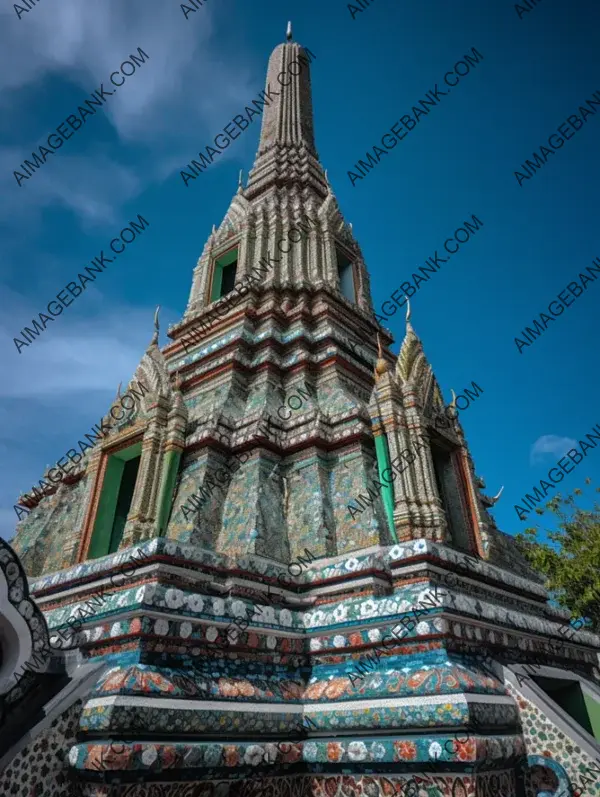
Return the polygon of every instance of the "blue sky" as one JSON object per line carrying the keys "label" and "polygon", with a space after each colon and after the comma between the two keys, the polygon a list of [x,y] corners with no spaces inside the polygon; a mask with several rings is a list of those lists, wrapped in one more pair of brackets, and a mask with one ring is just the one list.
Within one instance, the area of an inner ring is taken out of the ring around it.
{"label": "blue sky", "polygon": [[[371,274],[374,300],[378,306],[473,213],[485,225],[412,299],[413,322],[447,399],[475,380],[485,393],[461,416],[478,474],[485,478],[489,495],[506,486],[495,513],[499,526],[510,534],[523,528],[513,508],[565,450],[565,440],[582,438],[600,419],[594,396],[600,391],[596,362],[600,287],[594,283],[521,355],[513,340],[600,252],[597,231],[600,113],[592,117],[532,178],[519,186],[513,173],[600,85],[597,40],[600,6],[590,0],[546,0],[520,19],[512,3],[501,0],[429,0],[424,4],[379,0],[353,19],[345,3],[211,0],[187,19],[172,0],[105,0],[100,5],[63,0],[38,5],[18,19],[10,2],[0,7],[0,224],[2,315],[0,319],[0,462],[0,535],[11,538],[15,527],[14,503],[107,409],[120,381],[128,381],[151,338],[154,307],[161,304],[161,344],[167,341],[164,329],[182,316],[189,294],[193,269],[213,224],[220,224],[236,189],[238,170],[251,168],[260,132],[259,119],[186,189],[178,172],[263,88],[269,53],[284,38],[287,19],[293,20],[294,38],[316,54],[311,67],[317,148],[345,218],[352,223]],[[12,339],[139,212],[151,227],[32,344],[18,355]],[[23,187],[18,187],[12,171],[139,46],[150,58]],[[474,46],[484,58],[365,179],[352,185],[347,173],[366,152]],[[582,487],[586,475],[598,483],[600,451],[595,451],[562,483],[566,489]],[[389,321],[397,352],[405,328],[402,312]]]}

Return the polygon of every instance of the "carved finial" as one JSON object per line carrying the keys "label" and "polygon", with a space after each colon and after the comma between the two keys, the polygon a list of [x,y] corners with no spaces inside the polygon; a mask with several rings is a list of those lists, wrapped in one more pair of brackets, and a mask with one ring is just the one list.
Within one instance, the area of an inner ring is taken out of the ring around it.
{"label": "carved finial", "polygon": [[119,383],[116,396],[115,399],[115,401],[120,398],[121,394],[121,392],[122,382],[119,382]]}
{"label": "carved finial", "polygon": [[376,380],[385,373],[389,370],[388,363],[383,357],[383,349],[379,332],[377,334],[378,356],[375,366],[374,372]]}
{"label": "carved finial", "polygon": [[238,193],[241,193],[243,189],[243,169],[240,169],[238,179]]}
{"label": "carved finial", "polygon": [[213,224],[211,234],[214,237],[216,234],[216,226],[217,225]]}
{"label": "carved finial", "polygon": [[406,321],[407,327],[410,323],[411,313],[410,300],[407,296],[407,304]]}
{"label": "carved finial", "polygon": [[175,373],[175,378],[174,385],[176,390],[180,392],[183,382],[183,380],[181,376],[180,370],[178,369]]}
{"label": "carved finial", "polygon": [[292,39],[292,25],[291,21],[288,21],[287,25],[286,36],[287,41],[291,41]]}
{"label": "carved finial", "polygon": [[495,497],[491,498],[492,506],[496,504],[500,497],[504,489],[504,487],[503,485]]}
{"label": "carved finial", "polygon": [[452,388],[451,391],[452,397],[452,401],[449,405],[449,407],[451,407],[454,409],[456,409],[456,401],[457,397]]}
{"label": "carved finial", "polygon": [[151,344],[157,344],[159,336],[159,316],[160,306],[157,306],[155,311],[154,320],[154,328],[155,330],[153,335]]}

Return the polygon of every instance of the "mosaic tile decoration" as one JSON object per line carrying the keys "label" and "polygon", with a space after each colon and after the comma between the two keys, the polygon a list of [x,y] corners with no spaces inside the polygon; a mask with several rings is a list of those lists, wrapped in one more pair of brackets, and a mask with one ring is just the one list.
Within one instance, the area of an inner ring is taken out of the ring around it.
{"label": "mosaic tile decoration", "polygon": [[[297,632],[327,630],[326,635],[310,636],[310,651],[317,653],[341,653],[344,649],[377,642],[383,634],[382,623],[398,621],[415,606],[426,602],[432,588],[425,582],[396,590],[393,595],[350,600],[345,599],[320,605],[313,610],[291,610],[263,604],[255,600],[200,595],[196,592],[153,584],[121,589],[105,596],[103,606],[95,611],[95,622],[99,624],[104,618],[127,609],[158,608],[189,617],[174,625],[167,620],[157,622],[153,631],[159,635],[213,641],[225,632],[214,623],[225,625],[235,619],[254,616],[256,627]],[[451,630],[459,637],[463,635],[462,623],[448,624],[448,620],[434,617],[444,607],[509,627],[514,634],[521,630],[545,635],[552,631],[559,637],[562,625],[522,611],[506,608],[480,598],[475,605],[464,589],[446,587],[437,591],[439,607],[421,613],[420,622],[406,634],[407,638],[427,637],[431,634],[444,634]],[[218,568],[223,574],[232,573],[232,563],[216,555],[160,538],[144,544],[140,549],[148,553],[172,557],[183,564]],[[73,569],[35,582],[33,586],[41,592],[53,587],[66,586],[108,573],[110,567],[129,562],[132,553],[125,551],[106,559],[80,565]],[[307,575],[291,576],[286,569],[259,557],[249,557],[240,559],[233,572],[269,581],[276,587],[278,576],[293,584],[301,584]],[[104,624],[84,633],[83,640],[96,642],[102,639],[135,632],[138,623],[148,624],[140,617],[121,625]],[[380,568],[384,551],[362,557],[351,557],[343,564],[347,579]],[[45,615],[51,629],[63,628],[79,607],[85,608],[85,601],[46,610]],[[249,631],[240,635],[240,641],[250,647],[256,647],[256,641],[268,651],[280,646],[274,636],[258,636]],[[599,636],[580,630],[572,639],[591,646],[600,643]],[[345,626],[350,628],[358,621],[376,626],[347,634]],[[533,649],[532,639],[519,636],[518,645],[521,650]],[[410,545],[414,553],[422,552],[426,541],[415,541]],[[289,650],[303,651],[303,646],[289,639]],[[499,640],[508,645],[508,637],[502,636]],[[331,579],[337,577],[329,570],[326,575]],[[485,632],[475,629],[481,640]],[[593,654],[585,654],[590,662],[594,660]],[[565,645],[566,656],[571,649]]]}
{"label": "mosaic tile decoration", "polygon": [[[553,761],[566,772],[571,784],[580,784],[588,768],[592,766],[592,772],[598,768],[598,763],[592,759],[559,728],[543,714],[541,710],[521,693],[515,685],[508,683],[508,689],[514,697],[519,711],[528,758],[534,757],[538,767],[545,758],[548,767],[552,768]],[[587,780],[595,781],[586,783],[586,793],[593,797],[600,795],[600,775],[586,775]],[[560,772],[554,767],[555,773]]]}
{"label": "mosaic tile decoration", "polygon": [[526,778],[526,790],[528,794],[535,795],[539,797],[557,797],[562,794],[572,794],[570,781],[563,767],[558,764],[555,760],[547,756],[527,756],[528,770]]}
{"label": "mosaic tile decoration", "polygon": [[[302,670],[268,664],[272,675],[265,676],[265,664],[234,660],[215,661],[211,657],[202,662],[194,662],[194,668],[182,662],[179,668],[133,663],[128,666],[112,667],[97,683],[90,697],[104,697],[116,694],[154,696],[163,695],[175,698],[232,699],[239,701],[281,702],[283,694],[287,703],[299,702],[306,705],[334,700],[342,708],[345,701],[372,698],[407,698],[449,695],[460,693],[500,696],[506,696],[506,687],[488,675],[460,664],[447,662],[445,666],[421,663],[412,656],[408,660],[404,657],[395,657],[383,662],[379,670],[365,675],[358,683],[354,663],[344,663],[345,676],[341,677],[340,668],[316,666]],[[354,682],[346,676],[350,672],[355,673]],[[219,674],[214,673],[218,666]]]}
{"label": "mosaic tile decoration", "polygon": [[219,571],[224,575],[241,571],[270,578],[275,582],[279,575],[291,583],[301,584],[303,576],[295,577],[289,574],[287,566],[255,556],[234,558],[208,550],[182,544],[160,537],[117,552],[114,554],[81,563],[73,567],[46,575],[33,581],[30,586],[31,592],[37,595],[42,594],[51,589],[55,591],[93,577],[98,578],[109,575],[120,567],[130,562],[132,551],[140,550],[149,556],[153,554],[158,556],[163,555],[170,557],[172,562],[179,559],[190,566],[205,566]]}
{"label": "mosaic tile decoration", "polygon": [[[162,659],[166,654],[172,662],[141,663],[136,652],[118,654],[113,669],[99,682],[81,714],[81,733],[131,735],[133,728],[150,728],[163,735],[227,734],[230,760],[237,756],[242,767],[271,754],[269,744],[234,742],[232,735],[292,734],[300,716],[292,710],[294,697],[279,707],[282,683],[296,692],[295,703],[322,734],[351,733],[345,740],[312,739],[298,743],[295,763],[314,766],[363,762],[392,764],[400,762],[394,740],[378,737],[367,745],[364,735],[382,729],[407,731],[405,755],[412,743],[417,761],[426,762],[441,744],[438,763],[464,760],[465,750],[450,736],[427,735],[427,728],[462,727],[475,720],[491,727],[517,728],[516,706],[506,701],[506,687],[478,669],[477,660],[453,656],[443,649],[397,654],[382,659],[380,667],[353,684],[349,676],[361,656],[352,652],[379,642],[386,624],[391,627],[406,612],[425,602],[430,586],[425,581],[396,589],[393,595],[375,595],[332,601],[313,609],[297,610],[262,604],[253,628],[239,634],[238,642],[252,652],[269,656],[273,689],[252,683],[264,674],[264,662],[236,659],[229,653],[203,661],[197,674],[185,665],[188,656],[199,657],[206,641],[218,640],[229,620],[251,615],[257,603],[245,598],[200,595],[192,590],[154,583],[124,588],[107,598],[94,628],[87,629],[79,636],[84,643],[109,643],[115,652],[114,641],[125,635],[154,637],[147,649]],[[145,760],[164,767],[194,760],[200,767],[211,767],[216,743],[190,742],[159,747],[129,742],[117,765],[139,770]],[[450,624],[436,616],[443,607],[445,591],[438,590],[440,605],[424,610],[407,642],[449,632]],[[498,733],[483,738],[472,736],[475,754],[485,744],[484,758],[497,740],[496,757],[521,754],[520,736]],[[382,550],[341,563],[347,580],[380,570],[389,551]],[[221,558],[159,539],[148,544],[183,562],[183,554],[194,552],[201,563],[221,571]],[[74,767],[83,771],[104,748],[101,742],[82,741],[73,749]],[[258,557],[249,557],[235,569],[237,573],[253,571],[269,578],[288,572]],[[73,608],[62,606],[46,611],[52,626],[63,623]],[[110,621],[109,614],[138,607],[138,616]],[[483,612],[488,604],[495,618],[517,614],[480,601]],[[308,653],[324,660],[307,668],[302,662]],[[413,541],[409,547],[412,553],[422,553],[424,541]],[[463,694],[481,696],[479,702],[465,704]],[[73,574],[80,581],[88,575],[84,566]],[[470,613],[472,607],[456,598],[455,605]],[[530,617],[531,624],[541,623],[548,631],[548,621]],[[264,706],[271,704],[275,710],[265,714]],[[150,610],[163,613],[155,618],[147,614]],[[259,712],[252,704],[260,702]]]}
{"label": "mosaic tile decoration", "polygon": [[[457,742],[452,736],[439,735],[414,739],[392,739],[383,736],[363,737],[359,740],[345,739],[341,741],[325,740],[299,742],[289,741],[284,746],[269,742],[256,743],[194,742],[169,744],[142,742],[133,744],[121,743],[111,752],[110,746],[99,742],[73,745],[69,752],[69,764],[78,770],[97,769],[101,763],[108,771],[144,771],[157,772],[189,768],[206,768],[206,779],[214,777],[218,767],[257,767],[265,761],[274,766],[304,762],[311,765],[333,763],[387,764],[458,763],[464,764],[497,757],[499,761],[522,754],[523,742],[520,736],[504,736],[478,739],[470,738],[464,743]],[[446,745],[453,752],[447,752]]]}
{"label": "mosaic tile decoration", "polygon": [[[297,576],[290,576],[286,566],[255,556],[230,558],[224,555],[163,538],[159,538],[136,545],[147,554],[164,554],[228,571],[241,570],[260,575],[271,575],[275,579],[279,575],[294,584],[315,586],[336,579],[346,579],[349,574],[358,575],[362,572],[373,570],[390,571],[397,564],[405,564],[404,560],[429,555],[443,563],[455,564],[462,561],[460,555],[450,549],[427,540],[415,540],[402,544],[380,549],[376,552],[364,554],[358,552],[354,555],[342,558],[338,562],[321,564],[317,562],[304,568],[302,573]],[[129,560],[130,553],[129,549],[36,579],[31,583],[30,588],[33,593],[40,593],[75,581],[110,572]],[[487,578],[494,577],[499,581],[510,584],[514,589],[533,592],[543,598],[547,597],[547,591],[542,587],[487,564],[479,560],[476,574]],[[552,612],[558,617],[567,618],[569,613],[555,608]]]}
{"label": "mosaic tile decoration", "polygon": [[82,704],[80,699],[60,716],[52,722],[51,726],[19,752],[0,773],[0,794],[4,797],[79,797],[79,787],[69,778],[69,765],[67,759],[68,750],[75,741]]}
{"label": "mosaic tile decoration", "polygon": [[[90,659],[109,665],[49,747],[61,747],[80,797],[375,797],[402,794],[417,772],[425,777],[411,797],[516,797],[519,763],[529,756],[524,776],[528,793],[558,788],[586,760],[565,736],[544,726],[532,707],[484,668],[484,654],[523,661],[543,651],[568,617],[548,605],[548,593],[489,512],[495,501],[483,494],[460,422],[443,434],[452,454],[444,467],[442,492],[436,485],[431,417],[446,406],[439,385],[409,318],[398,357],[390,352],[392,337],[373,318],[369,275],[359,245],[344,218],[314,148],[310,88],[305,74],[275,98],[272,123],[262,125],[260,150],[246,186],[240,185],[222,222],[208,237],[197,265],[184,318],[169,330],[170,342],[160,350],[157,329],[136,370],[152,388],[141,412],[102,444],[127,446],[139,433],[143,458],[119,552],[84,563],[102,488],[99,448],[69,483],[65,481],[20,524],[14,546],[33,579],[32,589],[51,631],[67,630],[75,614],[83,614],[82,626],[69,640],[68,666]],[[240,278],[291,228],[310,218],[310,235],[275,264],[273,273],[239,299],[188,352],[182,352],[181,333],[213,312],[208,300],[213,259],[235,245]],[[374,435],[384,435],[391,460],[419,435],[423,453],[391,487],[392,508],[377,496],[368,510],[353,519],[347,505],[366,489],[384,459]],[[4,781],[15,797],[74,797],[47,760],[47,779],[17,784],[17,775],[37,773],[31,745]],[[181,506],[234,451],[247,457],[227,488],[214,490],[204,508],[190,519]],[[598,680],[599,636],[578,630],[556,659]],[[354,302],[341,295],[335,252],[342,245],[354,268]],[[420,610],[413,625],[380,659],[377,654],[388,631],[398,634],[406,614]],[[125,584],[110,585],[109,578],[130,561],[135,550],[147,555]],[[266,81],[300,46],[291,40],[274,48]],[[310,383],[310,395],[287,416],[290,395]],[[315,555],[293,577],[287,565],[310,550]],[[85,607],[101,584],[105,592],[89,614]],[[350,349],[351,339],[366,347],[367,356]],[[451,587],[438,572],[459,573]],[[239,630],[230,644],[222,645],[235,622]],[[477,562],[465,563],[462,550],[470,550]],[[101,781],[111,775],[114,788]]]}
{"label": "mosaic tile decoration", "polygon": [[[421,780],[418,774],[412,776],[384,773],[357,775],[284,775],[266,778],[246,778],[241,781],[225,781],[216,779],[211,782],[193,784],[159,783],[136,785],[125,785],[116,797],[264,797],[340,797],[395,797],[408,793],[417,786],[418,797],[476,797],[507,797],[516,797],[513,772],[500,771],[492,773],[481,773],[475,776],[450,774],[441,774]],[[111,794],[108,786],[83,785],[82,797],[115,797],[115,792]]]}

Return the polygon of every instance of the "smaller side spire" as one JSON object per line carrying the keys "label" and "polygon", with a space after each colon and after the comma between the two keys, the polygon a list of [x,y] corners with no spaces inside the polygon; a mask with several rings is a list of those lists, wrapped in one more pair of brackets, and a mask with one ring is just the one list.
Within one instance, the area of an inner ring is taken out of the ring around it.
{"label": "smaller side spire", "polygon": [[180,392],[183,384],[183,379],[181,375],[180,369],[177,369],[175,373],[174,385],[174,389],[178,392]]}
{"label": "smaller side spire", "polygon": [[495,505],[501,496],[502,493],[504,489],[504,486],[502,486],[496,496],[495,496],[491,499],[492,503],[492,505]]}
{"label": "smaller side spire", "polygon": [[287,25],[286,36],[287,41],[290,42],[292,41],[292,25],[291,21],[288,21]]}
{"label": "smaller side spire", "polygon": [[[407,296],[406,329],[405,336],[401,346],[396,365],[395,376],[399,383],[401,383],[416,378],[417,372],[421,366],[421,361],[426,362],[424,356],[422,345],[410,322],[411,316],[411,311],[410,302]],[[427,363],[425,367],[430,368]]]}
{"label": "smaller side spire", "polygon": [[384,374],[389,370],[388,364],[383,356],[383,352],[381,340],[379,332],[377,334],[378,356],[375,366],[374,372],[376,381]]}
{"label": "smaller side spire", "polygon": [[452,397],[452,402],[447,406],[452,409],[456,410],[456,403],[457,397],[453,389],[450,389],[450,390]]}
{"label": "smaller side spire", "polygon": [[157,345],[159,336],[159,316],[160,306],[157,306],[155,311],[154,318],[154,333],[151,341],[151,345]]}

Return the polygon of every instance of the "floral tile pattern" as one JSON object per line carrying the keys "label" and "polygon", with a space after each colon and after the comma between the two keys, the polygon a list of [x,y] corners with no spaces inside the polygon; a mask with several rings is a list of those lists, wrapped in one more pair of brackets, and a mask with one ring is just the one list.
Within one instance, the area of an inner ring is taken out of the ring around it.
{"label": "floral tile pattern", "polygon": [[373,738],[295,742],[289,741],[279,747],[274,743],[191,742],[186,744],[139,743],[119,745],[118,752],[107,743],[100,742],[74,745],[69,752],[69,763],[77,769],[94,769],[97,762],[103,761],[108,769],[158,771],[194,766],[213,770],[219,767],[255,767],[266,761],[271,765],[305,762],[309,764],[344,763],[400,764],[449,762],[467,764],[486,758],[493,760],[495,754],[499,761],[507,757],[523,755],[523,742],[520,736],[508,736],[458,742],[451,736],[424,737],[416,739],[392,739],[380,736]]}
{"label": "floral tile pattern", "polygon": [[[528,757],[539,756],[556,762],[565,770],[573,787],[582,783],[582,777],[586,778],[585,793],[595,797],[600,796],[600,776],[597,772],[598,764],[574,742],[534,704],[522,695],[516,686],[508,684],[509,691],[513,694],[519,710]],[[594,774],[586,774],[588,767]]]}
{"label": "floral tile pattern", "polygon": [[68,764],[64,757],[65,753],[74,742],[78,731],[78,723],[82,708],[82,702],[80,699],[52,723],[50,727],[20,751],[0,773],[0,794],[4,797],[66,797],[78,797],[77,786],[69,779]]}

